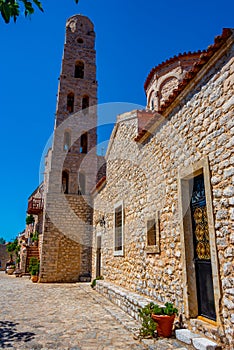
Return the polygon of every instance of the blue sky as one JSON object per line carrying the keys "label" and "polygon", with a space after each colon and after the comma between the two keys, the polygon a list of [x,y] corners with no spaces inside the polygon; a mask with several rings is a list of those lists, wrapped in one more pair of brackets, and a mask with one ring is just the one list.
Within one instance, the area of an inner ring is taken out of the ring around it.
{"label": "blue sky", "polygon": [[98,95],[99,103],[124,102],[145,105],[146,101],[143,86],[145,80],[152,67],[181,52],[204,49],[213,42],[215,36],[221,34],[223,27],[233,27],[234,0],[217,1],[203,0],[191,1],[119,0],[81,0],[78,6],[72,0],[42,0],[45,13],[36,12],[30,20],[21,16],[16,23],[6,24],[0,19],[1,50],[0,61],[0,115],[1,127],[0,150],[1,168],[0,177],[1,189],[0,212],[0,236],[9,241],[24,229],[28,197],[39,184],[39,169],[41,157],[45,145],[53,130],[57,91],[63,48],[66,19],[78,12],[91,18],[95,26],[96,36]]}

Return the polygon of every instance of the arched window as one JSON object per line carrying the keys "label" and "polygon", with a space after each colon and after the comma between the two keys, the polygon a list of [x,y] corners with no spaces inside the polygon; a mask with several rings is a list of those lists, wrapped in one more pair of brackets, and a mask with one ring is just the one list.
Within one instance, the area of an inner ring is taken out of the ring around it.
{"label": "arched window", "polygon": [[75,78],[79,78],[83,79],[84,77],[84,62],[82,61],[77,61],[75,65]]}
{"label": "arched window", "polygon": [[81,135],[80,149],[80,153],[86,154],[87,153],[88,145],[88,135],[86,131],[85,133]]}
{"label": "arched window", "polygon": [[64,134],[64,140],[63,149],[64,151],[68,151],[70,149],[71,145],[71,133],[69,131],[65,131]]}
{"label": "arched window", "polygon": [[88,95],[84,95],[82,99],[82,110],[83,110],[89,107],[89,96]]}
{"label": "arched window", "polygon": [[86,189],[86,181],[85,174],[81,172],[79,172],[78,175],[78,195],[85,195]]}
{"label": "arched window", "polygon": [[68,194],[69,179],[69,175],[68,170],[67,172],[66,170],[62,172],[62,192],[66,194]]}
{"label": "arched window", "polygon": [[68,94],[67,97],[67,111],[69,111],[69,113],[73,113],[74,109],[74,92],[73,94],[72,92]]}

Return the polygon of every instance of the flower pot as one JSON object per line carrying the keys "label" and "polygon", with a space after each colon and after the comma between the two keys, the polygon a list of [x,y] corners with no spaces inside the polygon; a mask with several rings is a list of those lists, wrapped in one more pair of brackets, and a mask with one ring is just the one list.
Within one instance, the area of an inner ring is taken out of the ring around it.
{"label": "flower pot", "polygon": [[14,267],[8,267],[7,266],[6,271],[8,275],[12,275],[15,269]]}
{"label": "flower pot", "polygon": [[35,283],[38,281],[38,276],[36,275],[32,275],[31,278],[32,282]]}
{"label": "flower pot", "polygon": [[175,315],[167,316],[169,315],[158,315],[152,314],[151,316],[153,320],[157,323],[157,330],[158,336],[163,337],[171,337],[172,335],[172,330],[175,317]]}

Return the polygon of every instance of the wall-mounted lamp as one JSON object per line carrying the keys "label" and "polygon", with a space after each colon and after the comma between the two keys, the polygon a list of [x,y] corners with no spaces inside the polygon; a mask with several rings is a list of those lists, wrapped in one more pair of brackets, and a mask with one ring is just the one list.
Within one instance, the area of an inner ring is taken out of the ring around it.
{"label": "wall-mounted lamp", "polygon": [[100,226],[105,228],[105,226],[106,224],[104,215],[102,215],[102,217],[101,215],[97,221],[96,220],[96,225],[100,224]]}

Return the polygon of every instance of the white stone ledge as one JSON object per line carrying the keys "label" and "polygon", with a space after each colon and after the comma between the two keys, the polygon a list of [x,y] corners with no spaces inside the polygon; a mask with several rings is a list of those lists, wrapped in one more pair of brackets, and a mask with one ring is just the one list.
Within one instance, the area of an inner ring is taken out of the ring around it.
{"label": "white stone ledge", "polygon": [[96,283],[96,291],[103,295],[115,304],[117,305],[131,316],[137,320],[139,320],[138,309],[143,307],[149,303],[150,302],[155,302],[153,300],[135,293],[129,291],[119,286],[117,286],[109,282],[108,282],[101,280],[97,280]]}
{"label": "white stone ledge", "polygon": [[191,332],[190,330],[186,329],[179,329],[175,331],[176,338],[181,341],[187,344],[192,344],[192,339],[195,338],[199,337],[200,336],[196,334]]}
{"label": "white stone ledge", "polygon": [[194,338],[193,340],[192,338],[192,343],[195,348],[195,349],[200,350],[213,350],[217,349],[217,345],[216,343],[205,338]]}

